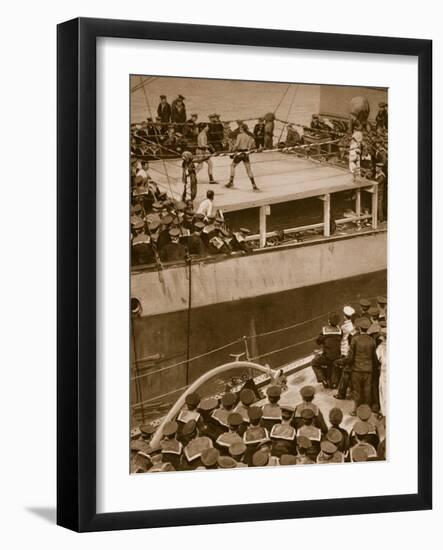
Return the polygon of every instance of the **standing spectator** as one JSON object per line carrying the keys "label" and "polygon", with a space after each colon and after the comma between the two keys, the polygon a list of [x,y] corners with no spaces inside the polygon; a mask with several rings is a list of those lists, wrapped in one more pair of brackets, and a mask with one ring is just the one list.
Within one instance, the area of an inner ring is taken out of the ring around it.
{"label": "standing spectator", "polygon": [[224,137],[224,126],[220,119],[220,115],[215,113],[213,115],[213,146],[216,152],[224,149],[223,143]]}
{"label": "standing spectator", "polygon": [[264,130],[264,148],[267,149],[272,149],[273,147],[273,142],[274,124],[274,120],[269,119],[265,121]]}
{"label": "standing spectator", "polygon": [[380,128],[384,130],[388,130],[388,117],[387,104],[384,102],[380,102],[379,105],[379,110],[376,116],[376,127],[377,131]]}
{"label": "standing spectator", "polygon": [[191,152],[185,151],[182,155],[183,162],[182,163],[182,181],[184,186],[182,196],[182,202],[188,203],[192,202],[195,198],[197,193],[197,179],[195,166],[193,160],[193,156]]}
{"label": "standing spectator", "polygon": [[375,351],[376,347],[374,339],[366,333],[372,323],[367,317],[357,319],[355,324],[356,328],[359,332],[352,338],[348,355],[346,359],[346,363],[352,366],[351,377],[351,383],[354,402],[354,409],[350,414],[355,417],[358,406],[364,404],[371,405],[372,377],[377,358]]}
{"label": "standing spectator", "polygon": [[383,163],[377,162],[376,167],[375,178],[378,183],[378,208],[377,212],[378,216],[378,221],[382,222],[386,219],[387,215],[387,180],[386,175],[383,170]]}
{"label": "standing spectator", "polygon": [[387,410],[386,404],[387,402],[387,371],[386,373],[387,361],[386,336],[387,333],[386,328],[382,328],[379,337],[379,343],[376,349],[377,356],[380,366],[379,391],[380,413],[382,416],[386,416]]}
{"label": "standing spectator", "polygon": [[[341,345],[340,349],[341,353],[341,358],[345,359],[349,353],[350,341],[351,336],[355,333],[354,327],[352,319],[355,314],[355,310],[350,306],[345,306],[343,309],[344,317],[344,321],[341,327],[342,335]],[[334,396],[334,398],[343,400],[346,399],[347,390],[350,382],[351,374],[351,369],[349,365],[341,365],[339,360],[338,364],[342,367],[340,379],[338,387],[338,392]]]}
{"label": "standing spectator", "polygon": [[254,127],[254,132],[253,130],[254,135],[255,143],[256,148],[263,148],[264,146],[264,131],[265,127],[264,120],[263,118],[259,118],[257,123]]}
{"label": "standing spectator", "polygon": [[187,117],[186,114],[186,108],[184,102],[185,98],[181,95],[177,95],[179,96],[172,102],[171,109],[171,121],[175,126],[175,130],[179,133],[183,133],[184,125],[186,122]]}
{"label": "standing spectator", "polygon": [[160,102],[157,109],[157,114],[160,119],[166,130],[168,124],[171,122],[171,105],[167,101],[166,95],[160,95]]}
{"label": "standing spectator", "polygon": [[334,370],[334,362],[340,358],[340,353],[342,337],[342,333],[339,324],[339,317],[336,313],[332,313],[329,318],[328,325],[324,326],[320,334],[317,339],[317,344],[322,345],[322,353],[313,359],[312,366],[318,382],[322,383],[325,388],[334,387],[337,383],[336,376]]}

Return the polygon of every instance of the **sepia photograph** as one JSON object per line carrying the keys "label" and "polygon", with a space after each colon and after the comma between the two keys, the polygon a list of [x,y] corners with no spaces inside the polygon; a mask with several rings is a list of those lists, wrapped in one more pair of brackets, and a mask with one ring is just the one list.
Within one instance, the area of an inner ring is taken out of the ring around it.
{"label": "sepia photograph", "polygon": [[140,75],[130,75],[129,181],[130,297],[130,418],[128,451],[131,474],[260,467],[303,466],[321,468],[321,464],[343,464],[350,469],[355,462],[388,461],[388,303],[387,280],[388,186],[388,88],[315,83],[226,80]]}

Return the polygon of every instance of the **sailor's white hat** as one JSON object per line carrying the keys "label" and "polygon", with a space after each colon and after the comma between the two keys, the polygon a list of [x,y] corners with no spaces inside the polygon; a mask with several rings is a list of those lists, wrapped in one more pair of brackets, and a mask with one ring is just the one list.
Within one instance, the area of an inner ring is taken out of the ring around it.
{"label": "sailor's white hat", "polygon": [[351,317],[353,314],[354,316],[355,310],[350,306],[345,306],[343,309],[343,313],[348,316]]}

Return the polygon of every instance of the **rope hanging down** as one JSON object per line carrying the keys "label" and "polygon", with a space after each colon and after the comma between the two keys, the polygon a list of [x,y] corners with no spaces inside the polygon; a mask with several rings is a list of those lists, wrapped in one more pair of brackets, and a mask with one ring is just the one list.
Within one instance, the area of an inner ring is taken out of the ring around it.
{"label": "rope hanging down", "polygon": [[[187,275],[189,283],[188,286],[188,296],[187,319],[187,334],[186,357],[187,370],[186,371],[186,384],[188,382],[190,355],[191,322],[192,300],[192,258],[186,243],[186,262],[188,266],[188,271]],[[151,118],[153,118],[153,115],[150,103],[145,88],[145,81],[140,77],[141,84],[145,99]],[[163,158],[163,165],[171,196],[174,196],[173,193],[168,171],[165,160]],[[183,228],[179,222],[178,226],[181,236],[184,237]],[[174,210],[177,220],[179,220],[179,215],[178,211]]]}

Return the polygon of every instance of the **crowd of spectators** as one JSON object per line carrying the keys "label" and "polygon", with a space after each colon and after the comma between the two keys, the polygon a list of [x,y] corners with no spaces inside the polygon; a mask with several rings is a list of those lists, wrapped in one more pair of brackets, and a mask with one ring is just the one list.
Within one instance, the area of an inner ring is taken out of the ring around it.
{"label": "crowd of spectators", "polygon": [[[341,323],[337,315],[331,315],[329,324],[323,330],[317,341],[322,347],[322,353],[313,365],[318,380],[326,389],[339,388],[335,399],[347,399],[349,386],[355,403],[350,413],[354,420],[344,422],[345,414],[342,408],[334,406],[324,414],[315,397],[319,390],[309,384],[299,390],[300,398],[288,397],[286,376],[275,376],[266,390],[265,402],[250,378],[239,388],[226,391],[220,396],[203,397],[196,393],[186,395],[184,406],[173,420],[158,428],[151,424],[142,425],[131,442],[131,471],[135,473],[151,471],[196,470],[312,464],[323,464],[386,460],[386,324],[387,314],[386,299],[380,296],[375,306],[363,298],[358,314],[348,305],[343,309],[344,317]],[[161,429],[160,443],[154,445],[151,440],[157,429]]]}
{"label": "crowd of spectators", "polygon": [[319,382],[327,389],[331,388],[338,391],[334,396],[337,400],[344,400],[350,397],[354,400],[353,416],[360,405],[368,405],[375,412],[382,416],[386,414],[386,346],[387,324],[387,299],[383,296],[379,296],[375,304],[363,297],[359,302],[360,311],[356,311],[350,306],[345,306],[343,310],[343,321],[337,313],[330,314],[328,325],[324,326],[317,340],[317,344],[321,346],[321,353],[317,354],[312,363],[312,367]]}
{"label": "crowd of spectators", "polygon": [[194,209],[193,201],[189,200],[185,202],[171,199],[166,193],[160,191],[157,185],[149,176],[149,168],[146,162],[134,167],[131,212],[131,266],[167,263],[184,262],[193,257],[202,257],[220,254],[247,254],[252,250],[246,238],[250,232],[247,228],[231,229],[225,221],[222,212],[213,208],[214,192],[208,189],[206,200],[202,201],[197,210]]}

